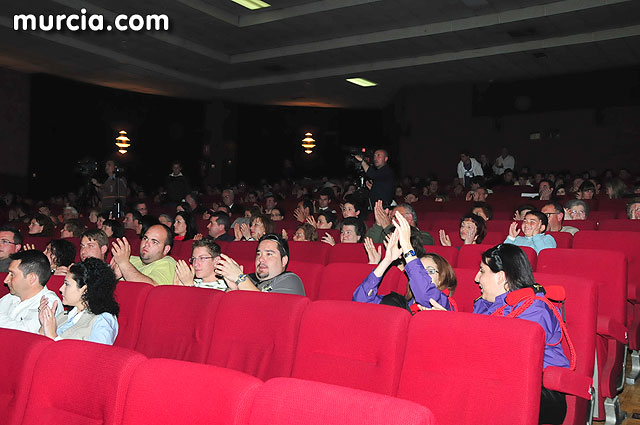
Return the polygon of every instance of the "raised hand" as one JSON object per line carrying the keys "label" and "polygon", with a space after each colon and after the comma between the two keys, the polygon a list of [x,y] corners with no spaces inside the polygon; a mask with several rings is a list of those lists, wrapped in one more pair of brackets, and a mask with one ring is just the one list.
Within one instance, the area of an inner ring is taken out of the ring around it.
{"label": "raised hand", "polygon": [[120,265],[129,261],[131,254],[131,247],[126,237],[116,239],[112,244],[112,248],[111,250],[114,261],[115,260],[116,264]]}
{"label": "raised hand", "polygon": [[235,283],[243,272],[243,268],[238,263],[228,256],[224,254],[220,254],[220,259],[218,263],[215,267],[216,274],[221,275],[225,280],[230,289],[234,290],[237,289],[237,284]]}
{"label": "raised hand", "polygon": [[387,243],[384,261],[385,262],[390,264],[391,263],[400,257],[402,253],[402,249],[398,245],[400,237],[400,229],[396,228],[389,238]]}
{"label": "raised hand", "polygon": [[310,224],[315,228],[317,228],[317,222],[315,218],[316,217],[310,216],[306,218],[306,222]]}
{"label": "raised hand", "polygon": [[282,230],[281,234],[283,239],[288,240],[288,234],[285,229],[282,229]]}
{"label": "raised hand", "polygon": [[34,244],[23,244],[23,251],[33,250],[37,250],[36,249]]}
{"label": "raised hand", "polygon": [[382,249],[381,245],[376,248],[371,238],[366,237],[364,243],[364,247],[368,257],[368,264],[377,264],[381,261],[382,257]]}
{"label": "raised hand", "polygon": [[510,237],[515,239],[519,234],[521,230],[517,228],[518,224],[517,222],[513,222],[510,226],[509,231],[509,235]]}
{"label": "raised hand", "polygon": [[326,234],[322,237],[321,241],[328,244],[332,246],[335,246],[336,243],[334,239],[329,233],[324,233]]}
{"label": "raised hand", "polygon": [[439,231],[440,241],[442,246],[452,246],[450,238],[443,229],[440,229]]}
{"label": "raised hand", "polygon": [[194,286],[195,271],[192,265],[187,264],[184,260],[178,260],[176,264],[174,283],[175,285],[190,286]]}
{"label": "raised hand", "polygon": [[391,219],[389,217],[388,212],[383,209],[381,200],[378,200],[374,207],[374,211],[375,223],[381,227],[384,228],[388,227],[391,223]]}
{"label": "raised hand", "polygon": [[251,237],[250,228],[248,224],[244,223],[240,224],[240,229],[241,233],[245,240],[249,240]]}
{"label": "raised hand", "polygon": [[400,243],[404,249],[408,250],[412,249],[410,240],[411,234],[411,228],[408,222],[404,216],[398,211],[396,211],[394,219],[394,224],[397,229],[399,229],[399,237]]}
{"label": "raised hand", "polygon": [[299,222],[302,223],[304,223],[305,222],[307,217],[304,211],[304,210],[299,207],[295,209],[293,214],[295,219]]}
{"label": "raised hand", "polygon": [[235,237],[234,240],[237,241],[238,241],[242,240],[243,236],[239,223],[237,223],[234,227],[234,233]]}

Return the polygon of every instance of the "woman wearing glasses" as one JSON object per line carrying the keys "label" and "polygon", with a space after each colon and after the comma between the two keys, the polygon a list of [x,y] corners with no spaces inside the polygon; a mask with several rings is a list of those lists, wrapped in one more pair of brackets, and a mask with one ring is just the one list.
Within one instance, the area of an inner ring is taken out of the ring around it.
{"label": "woman wearing glasses", "polygon": [[221,249],[219,245],[209,238],[193,241],[192,255],[189,261],[190,265],[183,260],[178,260],[176,266],[176,271],[174,281],[174,285],[193,286],[227,291],[227,286],[224,281],[216,276],[215,267],[218,263],[220,257]]}
{"label": "woman wearing glasses", "polygon": [[[386,254],[378,265],[356,289],[353,296],[353,301],[399,306],[407,309],[413,313],[419,311],[421,306],[430,307],[430,299],[434,300],[448,310],[453,310],[448,298],[453,292],[457,284],[455,273],[448,262],[439,255],[432,253],[426,253],[422,244],[417,234],[411,236],[411,229],[405,218],[397,211],[394,223],[396,229],[388,239]],[[397,261],[402,260],[405,264],[404,269],[409,279],[405,296],[393,292],[383,296],[378,293],[378,287],[387,269]]]}

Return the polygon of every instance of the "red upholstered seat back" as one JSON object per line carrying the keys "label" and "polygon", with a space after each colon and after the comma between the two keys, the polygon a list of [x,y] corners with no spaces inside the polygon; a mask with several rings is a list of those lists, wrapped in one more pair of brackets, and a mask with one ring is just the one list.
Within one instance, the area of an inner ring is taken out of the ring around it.
{"label": "red upholstered seat back", "polygon": [[303,283],[306,297],[316,300],[319,288],[321,276],[325,266],[320,264],[295,261],[291,260],[288,264],[287,270],[292,272],[299,276]]}
{"label": "red upholstered seat back", "polygon": [[567,275],[595,280],[598,286],[598,314],[616,319],[622,325],[626,324],[625,313],[627,270],[627,262],[623,253],[602,250],[580,249],[556,249],[541,251],[538,260],[537,272]]}
{"label": "red upholstered seat back", "polygon": [[537,424],[544,348],[544,332],[539,325],[525,320],[509,319],[450,312],[420,312],[411,318],[400,383],[397,396],[427,406],[433,413],[439,424]]}
{"label": "red upholstered seat back", "polygon": [[474,300],[481,296],[481,292],[478,285],[475,281],[475,277],[479,269],[479,263],[476,268],[472,269],[455,268],[454,270],[457,278],[457,286],[455,291],[453,297],[458,307],[458,311],[465,312],[473,312]]}
{"label": "red upholstered seat back", "polygon": [[435,424],[436,420],[428,409],[417,404],[384,395],[321,383],[287,378],[276,378],[267,382],[261,387],[259,395],[254,400],[248,425],[289,425],[294,424],[317,425],[335,425],[356,424],[379,425],[399,424],[406,425],[424,425]]}
{"label": "red upholstered seat back", "polygon": [[[597,303],[597,286],[592,280],[562,275],[549,274],[536,272],[534,275],[536,282],[546,287],[550,285],[563,286],[566,292],[565,311],[566,323],[569,334],[573,342],[577,356],[576,372],[589,378],[593,376],[595,356]],[[567,396],[567,402],[568,406],[567,417],[564,423],[569,424],[582,424],[587,422],[586,416],[588,401],[574,396]],[[563,351],[569,359],[570,352],[565,340],[563,340]]]}
{"label": "red upholstered seat back", "polygon": [[290,256],[290,260],[321,264],[323,265],[327,263],[328,258],[331,247],[329,244],[322,242],[297,242],[293,240],[289,242]]}
{"label": "red upholstered seat back", "polygon": [[456,267],[458,259],[459,251],[456,247],[452,246],[448,247],[449,246],[442,246],[438,244],[436,245],[429,245],[424,247],[427,253],[435,253],[441,256],[447,260],[452,267]]}
{"label": "red upholstered seat back", "polygon": [[335,246],[331,247],[328,258],[328,263],[361,263],[368,264],[368,258],[363,243],[341,243],[338,241]]}
{"label": "red upholstered seat back", "polygon": [[143,316],[143,312],[147,297],[153,286],[146,283],[137,282],[119,281],[115,291],[115,297],[120,307],[120,312],[118,318],[119,331],[116,339],[114,345],[130,349],[134,349],[136,344]]}
{"label": "red upholstered seat back", "polygon": [[625,218],[618,219],[603,219],[599,221],[598,230],[619,231],[627,231],[640,232],[640,220],[630,220]]}
{"label": "red upholstered seat back", "polygon": [[193,239],[185,241],[175,241],[171,250],[170,254],[175,260],[181,259],[187,262],[190,257],[192,253]]}
{"label": "red upholstered seat back", "polygon": [[556,242],[557,248],[571,248],[573,243],[573,235],[568,232],[547,232],[545,233],[552,236]]}
{"label": "red upholstered seat back", "polygon": [[308,298],[292,295],[272,293],[272,294],[244,291],[235,291],[225,295],[219,304],[215,319],[211,345],[206,362],[212,365],[229,368],[244,372],[265,380],[277,376],[290,376],[300,323],[303,312],[310,302]]}
{"label": "red upholstered seat back", "polygon": [[[477,245],[465,245],[460,248],[460,252],[458,258],[457,267],[462,268],[478,269],[481,261],[481,254],[496,245],[484,244],[485,243]],[[529,247],[521,247],[528,258],[533,270],[537,269],[536,268],[537,256],[535,250]]]}
{"label": "red upholstered seat back", "polygon": [[579,229],[580,230],[595,230],[598,224],[597,220],[588,219],[586,220],[564,220],[563,225],[568,226],[575,227]]}
{"label": "red upholstered seat back", "polygon": [[131,376],[136,368],[146,359],[143,355],[129,350],[76,340],[62,340],[45,347],[34,368],[32,384],[22,425],[60,424],[73,425],[115,425],[120,424],[124,402]]}
{"label": "red upholstered seat back", "polygon": [[227,246],[225,254],[237,261],[240,260],[255,260],[256,256],[256,250],[258,245],[258,241],[236,241],[231,243]]}
{"label": "red upholstered seat back", "polygon": [[406,340],[406,332],[410,316],[407,311],[396,307],[362,303],[330,301],[316,301],[307,308],[303,315],[293,369],[292,377],[340,385],[395,396]]}
{"label": "red upholstered seat back", "polygon": [[598,230],[600,231],[581,231],[577,233],[574,238],[574,247],[576,248],[609,250],[622,252],[626,255],[628,263],[628,276],[631,282],[638,282],[640,279],[640,232],[606,231]]}
{"label": "red upholstered seat back", "polygon": [[211,289],[175,286],[160,286],[153,289],[149,294],[146,301],[136,346],[136,350],[150,357],[158,357],[198,362],[204,363],[211,343],[215,314],[223,292]]}
{"label": "red upholstered seat back", "polygon": [[8,274],[9,273],[0,273],[0,297],[1,297],[9,293],[9,291],[8,287],[4,282]]}
{"label": "red upholstered seat back", "polygon": [[54,341],[46,337],[26,332],[0,328],[0,338],[3,348],[0,352],[0,398],[0,417],[4,425],[19,425],[22,420],[30,388],[34,368],[37,360],[43,349]]}
{"label": "red upholstered seat back", "polygon": [[51,240],[51,238],[47,237],[43,237],[33,236],[23,233],[23,246],[28,245],[34,245],[35,249],[40,251],[44,251]]}
{"label": "red upholstered seat back", "polygon": [[[354,291],[376,266],[372,265],[359,263],[332,263],[324,267],[321,275],[317,299],[324,300],[352,300]],[[379,295],[386,295],[392,291],[399,292],[404,291],[399,282],[399,276],[401,273],[393,266],[386,274],[383,279],[378,290]],[[406,278],[404,284],[406,288]]]}
{"label": "red upholstered seat back", "polygon": [[246,423],[252,402],[262,383],[256,378],[231,370],[206,365],[163,359],[150,359],[139,366],[133,375],[125,404],[122,425],[130,425],[151,424],[158,425],[193,424],[239,424]]}

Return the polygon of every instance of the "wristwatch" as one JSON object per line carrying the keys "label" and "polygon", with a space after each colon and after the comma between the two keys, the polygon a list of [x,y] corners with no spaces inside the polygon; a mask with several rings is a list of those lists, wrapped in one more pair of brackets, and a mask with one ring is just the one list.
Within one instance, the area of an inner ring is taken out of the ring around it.
{"label": "wristwatch", "polygon": [[414,250],[409,250],[409,251],[403,254],[403,258],[405,258],[405,259],[416,255]]}
{"label": "wristwatch", "polygon": [[248,276],[245,274],[240,274],[235,282],[236,284],[237,285],[238,285],[243,282],[246,281]]}

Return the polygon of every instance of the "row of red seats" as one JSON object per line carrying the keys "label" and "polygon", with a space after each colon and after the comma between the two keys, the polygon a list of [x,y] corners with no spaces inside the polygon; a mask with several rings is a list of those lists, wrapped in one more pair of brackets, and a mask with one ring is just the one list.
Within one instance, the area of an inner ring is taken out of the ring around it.
{"label": "row of red seats", "polygon": [[369,423],[385,423],[401,425],[426,425],[436,423],[432,412],[416,403],[388,396],[315,382],[289,378],[278,378],[263,382],[255,377],[228,369],[208,365],[164,359],[152,359],[130,350],[71,340],[56,342],[42,336],[0,328],[0,339],[12,350],[1,350],[0,357],[2,364],[0,384],[0,416],[4,425],[52,424],[155,425],[197,424],[282,425],[293,423],[305,425],[335,425]]}
{"label": "row of red seats", "polygon": [[[286,295],[243,292],[223,293],[206,289],[175,287],[150,287],[130,282],[118,286],[118,298],[121,303],[121,332],[115,345],[131,347],[147,356],[200,362],[234,369],[265,379],[282,376],[319,381],[409,399],[428,407],[440,423],[535,423],[539,386],[542,349],[540,328],[532,324],[461,313],[430,312],[412,317],[404,310],[390,307],[341,301],[311,301],[307,298]],[[498,413],[478,393],[499,397],[510,408]],[[494,344],[486,343],[495,339],[495,335],[503,336]]]}

